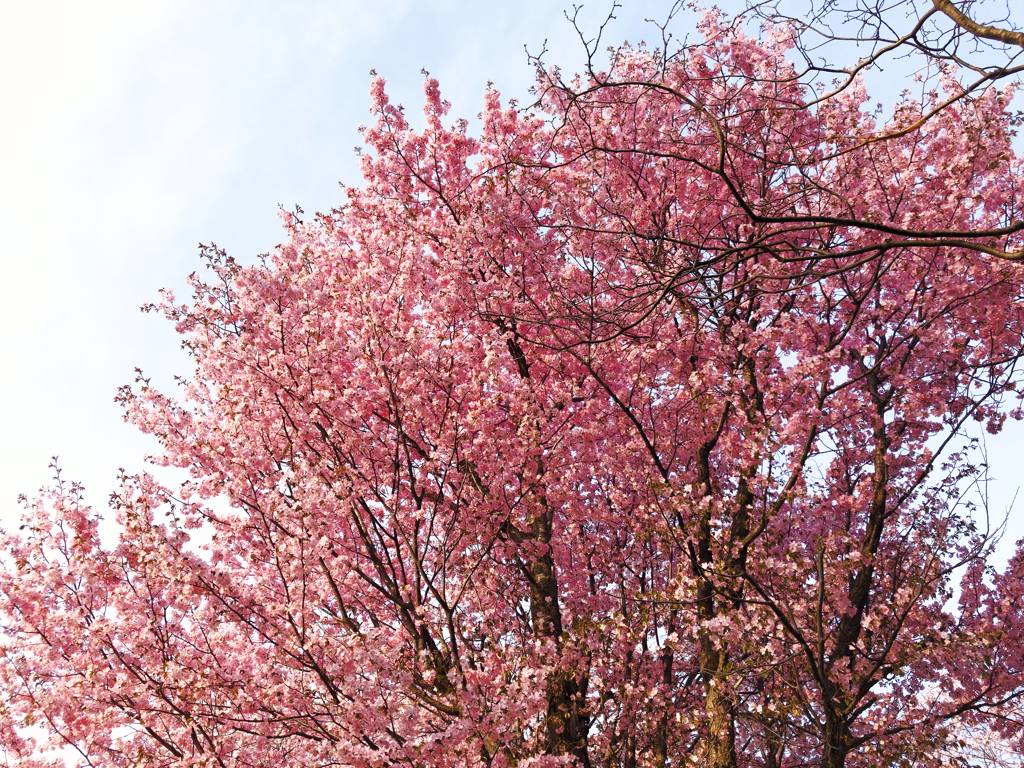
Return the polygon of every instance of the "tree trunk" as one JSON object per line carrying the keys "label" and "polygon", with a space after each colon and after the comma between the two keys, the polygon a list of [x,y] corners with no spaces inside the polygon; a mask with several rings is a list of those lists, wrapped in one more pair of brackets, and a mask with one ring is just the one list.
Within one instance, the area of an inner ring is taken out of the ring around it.
{"label": "tree trunk", "polygon": [[[700,670],[706,687],[705,700],[705,709],[708,725],[707,768],[736,768],[734,708],[727,678],[729,659],[728,648],[722,643],[717,643],[702,626],[699,653]],[[713,584],[703,573],[711,564],[712,558],[710,546],[710,521],[706,526],[702,519],[699,534],[699,556],[702,574],[698,578],[697,599],[698,615],[702,625],[717,615]]]}
{"label": "tree trunk", "polygon": [[704,638],[701,643],[700,662],[706,685],[705,708],[708,725],[708,739],[706,764],[707,768],[736,768],[737,762],[735,747],[735,714],[731,693],[728,689],[727,673],[729,661],[728,651],[720,648],[715,648],[709,638]]}
{"label": "tree trunk", "polygon": [[[568,670],[560,669],[547,680],[546,752],[555,756],[574,755],[583,768],[590,768],[586,715],[581,710],[585,696],[586,680],[578,681]],[[560,646],[563,631],[555,564],[550,551],[551,521],[545,503],[540,509],[529,516],[530,540],[544,547],[544,551],[526,566],[530,584],[531,617],[535,636],[554,639],[556,646]]]}
{"label": "tree trunk", "polygon": [[[736,768],[734,708],[727,679],[729,660],[728,648],[722,642],[716,643],[704,627],[717,613],[715,589],[709,574],[714,562],[710,510],[706,508],[700,512],[698,521],[696,563],[694,563],[697,579],[697,604],[698,618],[701,624],[699,654],[698,658],[701,674],[706,687],[705,709],[708,725],[708,738],[706,764],[707,768]],[[702,445],[698,453],[697,484],[710,496],[710,455],[718,436]]]}
{"label": "tree trunk", "polygon": [[850,738],[847,724],[832,717],[827,717],[821,763],[822,768],[844,768],[846,759],[849,749]]}
{"label": "tree trunk", "polygon": [[[523,532],[506,523],[505,530],[519,543],[529,541],[540,550],[521,566],[530,586],[530,609],[534,635],[539,638],[551,638],[557,648],[561,648],[563,630],[556,568],[550,547],[552,532],[553,513],[544,494],[541,490],[527,512],[528,531]],[[589,724],[585,712],[587,680],[585,674],[578,677],[560,666],[558,671],[549,677],[546,684],[547,703],[545,753],[557,756],[574,755],[582,768],[591,768],[588,741]],[[512,321],[507,346],[522,379],[530,379],[529,365]],[[541,488],[545,468],[539,454],[535,457],[537,487]]]}

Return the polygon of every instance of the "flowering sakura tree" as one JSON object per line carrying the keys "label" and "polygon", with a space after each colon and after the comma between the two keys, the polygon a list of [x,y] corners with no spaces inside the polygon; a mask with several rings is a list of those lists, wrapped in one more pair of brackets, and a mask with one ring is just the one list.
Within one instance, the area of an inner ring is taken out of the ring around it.
{"label": "flowering sakura tree", "polygon": [[948,72],[941,110],[921,123],[930,103],[902,102],[885,125],[864,109],[866,94],[854,84],[817,103],[784,57],[795,41],[782,29],[751,39],[705,15],[702,42],[670,58],[642,48],[619,49],[609,70],[572,83],[541,70],[536,111],[520,112],[487,91],[479,137],[462,120],[449,127],[436,81],[426,80],[425,128],[415,131],[373,80],[374,124],[365,130],[364,181],[336,210],[307,221],[285,214],[286,242],[262,262],[245,268],[213,247],[204,250],[211,281],[193,277],[193,301],[163,300],[197,366],[176,400],[139,381],[119,394],[129,420],[161,441],[157,463],[189,469],[190,481],[171,489],[148,475],[126,477],[111,505],[121,537],[106,547],[77,486],[61,481],[29,507],[21,530],[4,536],[0,592],[0,738],[9,766],[52,766],[54,748],[93,766],[713,766],[939,766],[975,754],[1020,749],[1024,675],[1024,550],[999,571],[989,563],[994,538],[969,489],[980,473],[966,429],[1019,417],[1019,362],[1024,352],[1021,165],[1012,148],[1009,88],[948,100],[959,86]]}

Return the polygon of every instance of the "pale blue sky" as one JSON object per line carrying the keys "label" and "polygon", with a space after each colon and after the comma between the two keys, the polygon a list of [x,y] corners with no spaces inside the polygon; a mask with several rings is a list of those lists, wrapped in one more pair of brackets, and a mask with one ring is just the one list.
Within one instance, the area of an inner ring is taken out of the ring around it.
{"label": "pale blue sky", "polygon": [[[391,97],[419,115],[423,67],[438,78],[455,117],[477,115],[486,81],[525,102],[532,75],[522,46],[538,51],[546,38],[551,62],[574,71],[582,61],[583,49],[557,2],[403,1],[214,2],[115,0],[16,3],[0,0],[0,300],[0,521],[8,525],[17,518],[16,494],[33,493],[50,478],[49,457],[59,453],[66,477],[84,481],[93,504],[100,508],[116,485],[117,467],[139,472],[153,443],[124,424],[112,396],[140,367],[168,391],[174,373],[188,374],[189,365],[168,322],[137,311],[165,285],[183,292],[184,276],[198,267],[197,243],[214,241],[245,262],[281,241],[276,205],[300,205],[308,212],[328,209],[342,198],[337,182],[359,185],[353,149],[360,141],[356,126],[369,120],[367,87],[371,68],[388,78]],[[1018,483],[1017,427],[994,443],[994,509],[1001,512]],[[610,45],[654,36],[643,18],[664,15],[667,2],[627,2],[605,38]],[[611,3],[588,3],[585,25],[591,30]]]}

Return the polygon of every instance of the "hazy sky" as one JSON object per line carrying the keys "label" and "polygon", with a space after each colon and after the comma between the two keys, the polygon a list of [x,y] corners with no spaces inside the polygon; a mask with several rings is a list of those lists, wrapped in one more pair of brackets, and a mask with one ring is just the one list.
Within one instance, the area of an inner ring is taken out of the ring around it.
{"label": "hazy sky", "polygon": [[[101,508],[115,486],[118,466],[136,473],[155,444],[123,423],[112,396],[141,368],[167,391],[175,373],[188,374],[189,364],[169,323],[155,315],[141,315],[137,309],[166,285],[184,296],[184,277],[199,266],[196,244],[214,242],[245,263],[282,240],[276,206],[300,204],[307,212],[328,209],[343,198],[337,184],[359,185],[353,149],[359,142],[358,124],[369,121],[369,70],[385,75],[391,97],[419,115],[423,68],[440,79],[443,96],[453,103],[452,117],[477,115],[486,82],[493,81],[504,95],[527,100],[532,76],[523,47],[537,51],[547,39],[549,61],[575,71],[582,59],[582,47],[557,2],[404,2],[393,0],[316,2],[99,0],[62,2],[0,0],[0,418],[0,521],[9,526],[17,517],[16,494],[32,494],[50,478],[49,457],[58,453],[66,477],[82,480],[94,505]],[[995,476],[993,509],[1001,513],[1019,482],[1019,425],[991,445]],[[608,44],[654,36],[643,18],[664,15],[666,2],[627,2],[606,37]],[[584,25],[590,31],[610,3],[590,3]]]}

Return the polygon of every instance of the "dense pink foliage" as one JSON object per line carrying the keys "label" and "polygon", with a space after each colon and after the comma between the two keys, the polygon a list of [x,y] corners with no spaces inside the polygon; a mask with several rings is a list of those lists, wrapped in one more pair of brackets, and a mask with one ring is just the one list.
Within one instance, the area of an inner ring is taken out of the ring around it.
{"label": "dense pink foliage", "polygon": [[942,765],[970,732],[1018,741],[1024,680],[1024,551],[1000,573],[986,565],[991,546],[963,492],[978,472],[961,436],[976,421],[996,431],[1015,406],[1024,321],[1022,267],[977,250],[1020,248],[1012,238],[972,240],[963,233],[1000,229],[1022,217],[1020,164],[1011,150],[1007,92],[959,101],[916,130],[876,143],[871,137],[913,122],[922,105],[903,103],[888,126],[876,125],[855,88],[807,110],[808,89],[787,79],[784,33],[760,42],[720,31],[712,15],[703,22],[707,42],[665,67],[644,50],[620,50],[612,82],[543,88],[542,112],[523,115],[487,92],[480,137],[447,127],[437,82],[426,81],[425,128],[415,131],[373,80],[374,125],[365,131],[364,182],[338,209],[307,223],[286,215],[287,240],[263,263],[247,268],[209,249],[210,284],[194,278],[195,302],[163,304],[195,358],[196,371],[175,400],[140,382],[121,394],[129,420],[162,442],[161,463],[189,469],[191,481],[172,490],[148,476],[128,477],[113,503],[121,533],[113,549],[101,546],[96,518],[71,484],[59,484],[30,508],[22,531],[4,536],[0,592],[0,735],[9,765],[48,766],[44,747],[73,745],[83,765],[108,766],[653,766]]}

